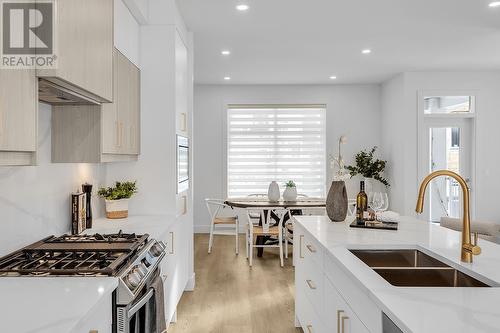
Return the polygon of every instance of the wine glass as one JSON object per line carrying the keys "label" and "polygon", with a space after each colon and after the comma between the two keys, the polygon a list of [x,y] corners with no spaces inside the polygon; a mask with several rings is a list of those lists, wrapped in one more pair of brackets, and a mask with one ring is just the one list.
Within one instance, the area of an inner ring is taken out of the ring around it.
{"label": "wine glass", "polygon": [[377,214],[384,205],[384,198],[382,193],[380,192],[376,192],[373,194],[372,209],[373,209],[375,213],[375,218],[377,215]]}
{"label": "wine glass", "polygon": [[389,207],[389,202],[388,195],[385,191],[383,194],[382,192],[382,198],[384,203],[380,210],[383,211],[387,211]]}

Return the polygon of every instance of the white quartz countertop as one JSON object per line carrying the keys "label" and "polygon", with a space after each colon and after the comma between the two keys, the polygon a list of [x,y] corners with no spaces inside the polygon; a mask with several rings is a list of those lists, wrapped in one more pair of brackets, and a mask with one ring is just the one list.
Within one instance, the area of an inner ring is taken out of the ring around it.
{"label": "white quartz countertop", "polygon": [[[470,264],[460,262],[461,233],[409,217],[402,217],[398,231],[349,228],[350,220],[342,223],[331,222],[327,217],[313,216],[296,216],[297,223],[303,226],[324,248],[329,256],[344,269],[359,286],[402,331],[416,333],[471,332],[500,332],[500,287],[500,245],[479,239],[479,244],[482,249],[482,254],[474,257],[474,262]],[[350,252],[349,249],[394,249],[392,248],[409,249],[416,248],[494,287],[490,288],[448,288],[394,287]]]}
{"label": "white quartz countertop", "polygon": [[[28,277],[0,277],[0,332],[19,333],[67,333],[72,331],[105,297],[110,297],[118,285],[118,279],[113,277]],[[132,216],[126,219],[117,220],[101,219],[94,220],[92,229],[88,229],[83,233],[114,233],[120,230],[128,233],[149,234],[151,238],[158,238],[166,232],[175,220],[174,215],[145,215],[141,216]]]}
{"label": "white quartz countertop", "polygon": [[23,333],[69,333],[82,322],[93,308],[99,304],[104,297],[111,297],[111,293],[117,288],[118,282],[117,278],[97,277],[1,277],[0,282],[0,332]]}

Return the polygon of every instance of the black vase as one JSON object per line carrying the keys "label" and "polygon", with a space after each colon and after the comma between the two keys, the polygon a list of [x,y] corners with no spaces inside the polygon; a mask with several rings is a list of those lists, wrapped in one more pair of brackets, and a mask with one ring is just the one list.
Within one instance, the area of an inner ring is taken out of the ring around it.
{"label": "black vase", "polygon": [[82,186],[82,190],[86,195],[86,228],[88,229],[92,228],[92,208],[91,201],[92,189],[92,185],[90,184],[83,184]]}
{"label": "black vase", "polygon": [[347,215],[348,207],[348,202],[346,189],[344,181],[333,181],[328,194],[326,202],[326,208],[327,214],[330,219],[335,222],[342,222],[346,219]]}

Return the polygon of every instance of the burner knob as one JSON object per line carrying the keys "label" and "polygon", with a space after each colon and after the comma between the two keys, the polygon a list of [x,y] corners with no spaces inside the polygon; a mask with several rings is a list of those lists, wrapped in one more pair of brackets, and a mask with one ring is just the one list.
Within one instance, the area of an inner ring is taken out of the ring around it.
{"label": "burner knob", "polygon": [[132,289],[134,289],[139,285],[141,281],[141,277],[136,266],[127,274],[126,278],[126,282],[128,286]]}
{"label": "burner knob", "polygon": [[164,250],[164,245],[163,247],[160,243],[156,243],[150,248],[149,253],[154,257],[158,257],[162,254]]}
{"label": "burner knob", "polygon": [[138,271],[140,276],[143,277],[148,273],[148,269],[147,268],[144,264],[145,263],[140,263],[137,267],[137,271]]}

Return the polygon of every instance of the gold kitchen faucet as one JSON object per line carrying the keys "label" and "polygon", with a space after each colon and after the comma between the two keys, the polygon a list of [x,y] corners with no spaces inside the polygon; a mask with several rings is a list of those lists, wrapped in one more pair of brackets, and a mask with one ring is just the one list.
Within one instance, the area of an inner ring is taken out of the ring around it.
{"label": "gold kitchen faucet", "polygon": [[416,208],[417,213],[421,214],[423,211],[425,192],[428,185],[434,178],[442,176],[447,176],[456,180],[459,184],[461,186],[463,198],[463,221],[462,234],[461,257],[461,262],[472,263],[473,259],[473,255],[479,255],[481,252],[481,248],[477,244],[477,234],[474,234],[474,245],[471,241],[470,222],[470,211],[469,202],[470,198],[469,189],[464,179],[456,173],[448,170],[439,170],[428,175],[423,181],[420,187]]}

